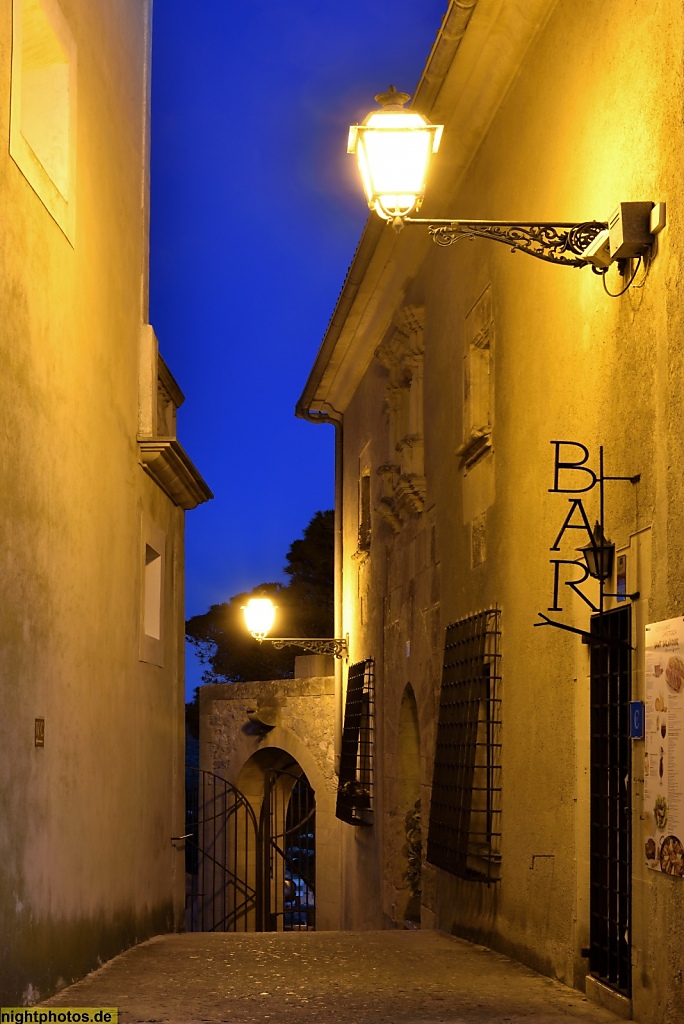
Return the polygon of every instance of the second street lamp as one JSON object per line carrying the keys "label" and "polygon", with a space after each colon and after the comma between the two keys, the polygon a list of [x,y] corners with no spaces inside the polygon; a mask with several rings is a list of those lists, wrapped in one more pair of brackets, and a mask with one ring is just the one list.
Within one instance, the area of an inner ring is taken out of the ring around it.
{"label": "second street lamp", "polygon": [[276,608],[268,598],[251,598],[243,609],[245,621],[248,630],[259,643],[266,641],[273,644],[274,648],[279,650],[289,646],[299,647],[314,654],[330,654],[340,659],[348,658],[348,637],[344,638],[274,638],[266,636],[274,624]]}

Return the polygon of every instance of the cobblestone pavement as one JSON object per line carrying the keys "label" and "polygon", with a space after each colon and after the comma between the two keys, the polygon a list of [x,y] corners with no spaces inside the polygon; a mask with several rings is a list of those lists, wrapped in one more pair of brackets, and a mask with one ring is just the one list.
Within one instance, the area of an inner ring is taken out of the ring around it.
{"label": "cobblestone pavement", "polygon": [[352,933],[332,932],[247,934],[182,934],[159,936],[123,953],[81,981],[41,1004],[45,1006],[118,1006],[121,1022],[229,1022],[233,1024],[372,1024],[573,1024],[609,1024],[619,1018],[585,999],[582,994],[538,974],[498,953],[436,931],[388,931]]}

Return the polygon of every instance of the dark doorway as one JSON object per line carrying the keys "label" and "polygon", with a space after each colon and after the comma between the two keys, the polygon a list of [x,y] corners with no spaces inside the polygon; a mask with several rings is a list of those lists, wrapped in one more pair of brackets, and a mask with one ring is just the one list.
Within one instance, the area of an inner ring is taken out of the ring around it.
{"label": "dark doorway", "polygon": [[629,703],[631,696],[631,606],[626,606],[591,618],[591,634],[598,639],[591,646],[590,695],[591,732],[590,885],[590,974],[626,997],[631,997],[631,755],[629,732]]}
{"label": "dark doorway", "polygon": [[315,796],[306,776],[296,764],[287,769],[272,769],[266,772],[261,822],[264,854],[263,863],[264,931],[315,930]]}

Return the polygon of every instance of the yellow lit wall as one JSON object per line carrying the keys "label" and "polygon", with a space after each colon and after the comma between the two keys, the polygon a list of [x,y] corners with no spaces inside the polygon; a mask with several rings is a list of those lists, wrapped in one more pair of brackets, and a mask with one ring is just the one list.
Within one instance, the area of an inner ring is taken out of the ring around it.
{"label": "yellow lit wall", "polygon": [[[46,0],[43,6],[56,31],[67,30],[73,89],[70,150],[74,166],[68,189],[68,214],[51,204],[49,188],[4,148],[0,161],[0,360],[0,431],[3,507],[0,534],[0,749],[0,918],[3,922],[0,988],[9,1003],[34,1002],[136,941],[180,923],[183,903],[183,855],[169,841],[182,825],[183,697],[182,661],[183,513],[141,469],[137,441],[139,344],[147,313],[147,212],[149,31],[150,5],[144,0]],[[140,661],[145,540],[149,528],[165,536],[165,585],[162,598],[163,666]],[[0,65],[4,94],[0,109],[0,136],[9,140],[12,20],[32,5],[2,0],[0,7]],[[34,747],[34,719],[45,719],[45,746]]]}

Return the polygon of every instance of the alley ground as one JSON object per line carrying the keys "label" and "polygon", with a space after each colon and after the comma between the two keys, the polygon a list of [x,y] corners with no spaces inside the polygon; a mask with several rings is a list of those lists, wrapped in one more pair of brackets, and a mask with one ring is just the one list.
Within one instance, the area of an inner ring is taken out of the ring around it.
{"label": "alley ground", "polygon": [[117,1006],[120,1022],[228,1022],[238,1024],[480,1024],[609,1024],[619,1019],[569,989],[493,951],[435,931],[388,931],[357,933],[325,932],[247,934],[243,935],[202,933],[159,936],[126,952],[41,1005],[69,1007]]}

